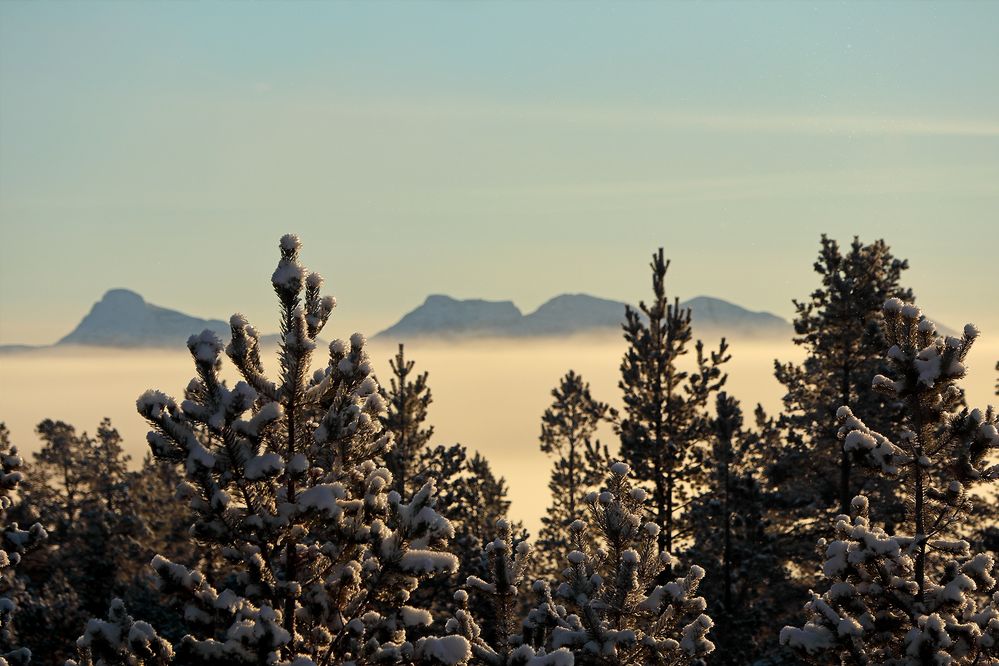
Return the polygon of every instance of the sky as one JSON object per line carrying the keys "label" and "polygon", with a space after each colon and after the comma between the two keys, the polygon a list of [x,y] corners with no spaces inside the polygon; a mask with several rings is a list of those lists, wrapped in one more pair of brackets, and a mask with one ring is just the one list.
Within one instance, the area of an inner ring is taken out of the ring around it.
{"label": "sky", "polygon": [[412,2],[172,3],[2,2],[0,11],[0,343],[50,343],[69,331],[109,287],[130,287],[154,303],[220,319],[239,309],[264,331],[277,328],[269,281],[281,233],[300,234],[305,264],[324,274],[339,303],[332,336],[384,328],[432,293],[513,301],[527,312],[559,292],[582,292],[634,302],[649,292],[648,256],[660,245],[673,260],[668,290],[684,298],[705,294],[784,316],[817,285],[811,267],[823,232],[841,240],[883,238],[912,265],[905,279],[929,314],[954,328],[968,320],[999,334],[999,270],[994,259],[999,233],[999,3],[568,3]]}

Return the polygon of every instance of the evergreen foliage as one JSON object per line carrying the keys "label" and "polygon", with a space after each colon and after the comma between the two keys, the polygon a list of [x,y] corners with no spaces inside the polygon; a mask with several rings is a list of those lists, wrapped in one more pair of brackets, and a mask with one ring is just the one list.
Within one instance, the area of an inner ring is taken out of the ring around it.
{"label": "evergreen foliage", "polygon": [[[468,638],[476,659],[485,664],[615,665],[634,664],[687,664],[697,662],[714,649],[706,635],[713,623],[703,612],[707,604],[696,592],[704,571],[693,564],[684,578],[673,574],[678,561],[658,547],[659,525],[642,520],[648,493],[630,484],[628,465],[620,462],[612,464],[602,492],[590,491],[585,501],[592,528],[598,533],[596,548],[591,547],[585,534],[589,526],[578,518],[571,527],[573,550],[568,552],[561,582],[553,593],[547,582],[539,581],[532,587],[541,600],[516,627],[516,598],[525,584],[531,548],[524,542],[514,545],[508,524],[499,523],[500,536],[487,547],[490,575],[488,580],[472,577],[467,582],[468,592],[491,599],[492,615],[478,619],[462,608],[448,624],[448,630]],[[501,630],[495,642],[484,641],[481,625],[486,619]],[[457,593],[458,602],[466,602],[470,595],[464,590]]]}
{"label": "evergreen foliage", "polygon": [[693,502],[690,512],[693,542],[686,555],[707,570],[700,592],[708,599],[708,610],[716,625],[711,637],[717,647],[710,661],[717,664],[744,664],[758,660],[771,651],[776,637],[779,618],[789,615],[794,592],[784,565],[779,540],[772,530],[767,509],[772,501],[755,474],[761,465],[759,439],[743,428],[743,415],[738,401],[723,391],[716,396],[714,417],[711,422],[713,436],[712,451],[705,461],[712,468],[703,491]]}
{"label": "evergreen foliage", "polygon": [[379,390],[386,403],[386,410],[381,419],[384,429],[394,435],[394,446],[384,456],[385,466],[393,476],[393,489],[403,496],[408,496],[422,485],[419,463],[429,444],[434,432],[433,426],[426,425],[427,412],[432,400],[431,392],[427,383],[428,372],[413,375],[415,361],[405,359],[403,344],[399,344],[398,354],[390,362],[392,373],[389,389],[383,387]]}
{"label": "evergreen foliage", "polygon": [[589,385],[571,369],[552,392],[553,404],[543,413],[540,440],[541,451],[555,458],[548,487],[551,493],[551,503],[542,524],[537,544],[546,560],[544,570],[551,574],[559,569],[562,556],[571,542],[569,526],[579,517],[587,491],[599,486],[610,462],[610,453],[594,436],[601,422],[612,422],[616,417],[616,411],[592,397]]}
{"label": "evergreen foliage", "polygon": [[14,569],[20,562],[23,554],[43,541],[48,536],[41,524],[35,523],[27,530],[21,530],[17,522],[8,522],[8,511],[13,503],[13,494],[24,479],[21,469],[23,461],[12,443],[5,423],[0,422],[0,527],[2,534],[0,545],[0,595],[0,638],[0,666],[26,666],[31,660],[32,654],[29,648],[16,646],[13,618],[16,606],[13,600],[8,596],[14,587]]}
{"label": "evergreen foliage", "polygon": [[628,347],[621,365],[621,382],[625,411],[620,427],[621,455],[634,468],[636,480],[652,485],[656,522],[662,526],[658,539],[659,552],[673,551],[675,540],[689,530],[677,514],[698,479],[700,465],[695,463],[694,446],[709,434],[706,407],[711,395],[726,382],[720,366],[729,360],[726,341],[722,339],[718,351],[705,355],[702,341],[695,342],[696,368],[692,373],[679,368],[680,359],[688,352],[692,340],[691,311],[679,307],[679,299],[669,302],[665,290],[665,277],[669,264],[660,248],[651,261],[654,300],[649,304],[641,302],[638,310],[627,307],[623,333]]}
{"label": "evergreen foliage", "polygon": [[15,513],[21,518],[40,521],[50,534],[45,545],[25,558],[19,599],[22,610],[24,638],[35,645],[36,659],[46,663],[58,662],[74,653],[72,638],[90,615],[103,614],[112,599],[151,584],[142,578],[142,562],[152,555],[146,544],[151,534],[138,512],[134,501],[135,475],[127,470],[128,457],[124,452],[120,435],[107,418],[101,421],[93,437],[64,422],[45,419],[35,429],[43,443],[31,466],[32,479],[24,486]]}
{"label": "evergreen foliage", "polygon": [[273,381],[264,375],[257,332],[241,314],[231,317],[232,340],[225,351],[244,379],[229,390],[219,379],[223,344],[208,330],[187,342],[198,372],[188,389],[189,398],[180,404],[158,391],[146,391],[137,402],[138,411],[154,426],[148,441],[156,458],[184,465],[184,479],[178,489],[196,515],[191,534],[202,543],[218,545],[228,570],[214,586],[199,572],[157,555],[152,562],[164,592],[181,602],[189,633],[174,647],[178,664],[260,664],[409,663],[424,652],[421,631],[433,621],[429,613],[406,604],[422,578],[455,571],[458,558],[443,550],[454,529],[436,510],[432,481],[407,498],[391,490],[392,474],[376,463],[389,451],[393,441],[380,424],[384,406],[360,334],[330,343],[327,366],[309,374],[315,340],[330,316],[336,301],[320,295],[322,278],[306,272],[298,260],[300,242],[289,234],[280,240],[280,261],[271,279],[280,306],[279,378]]}
{"label": "evergreen foliage", "polygon": [[92,619],[87,623],[84,633],[77,641],[79,660],[68,660],[65,666],[166,666],[171,663],[173,652],[171,645],[156,634],[155,630],[146,622],[137,621],[128,614],[124,604],[120,599],[114,599],[111,604],[107,620]]}
{"label": "evergreen foliage", "polygon": [[[259,335],[241,314],[233,315],[228,346],[208,330],[187,341],[197,374],[177,401],[154,389],[139,397],[136,408],[152,425],[147,458],[133,470],[120,435],[106,418],[91,435],[51,418],[38,424],[39,447],[25,466],[0,422],[0,666],[59,663],[68,666],[324,666],[423,665],[634,666],[649,664],[862,664],[896,666],[999,664],[999,504],[994,501],[999,472],[999,417],[994,409],[970,409],[960,385],[978,330],[970,325],[953,337],[939,336],[899,283],[907,262],[894,258],[883,240],[843,249],[823,235],[816,269],[822,284],[797,309],[794,341],[806,351],[802,364],[776,363],[776,376],[786,389],[782,413],[770,417],[757,405],[754,428],[745,424],[740,403],[723,391],[728,344],[711,353],[693,339],[691,312],[666,298],[664,251],[652,255],[653,301],[626,310],[622,419],[572,370],[560,379],[541,421],[540,448],[553,459],[550,506],[534,548],[521,524],[510,521],[507,485],[483,456],[459,444],[433,446],[428,378],[398,346],[388,387],[378,387],[363,335],[335,341],[315,371],[316,341],[336,304],[299,262],[300,243],[290,234],[280,240],[280,261],[270,280],[279,302],[278,375],[264,374]],[[621,438],[621,463],[596,438],[600,425],[614,423]],[[243,379],[230,386],[220,379],[224,351]]]}
{"label": "evergreen foliage", "polygon": [[902,418],[901,405],[885,394],[871,389],[870,377],[885,371],[881,305],[890,297],[912,301],[912,291],[901,286],[901,273],[909,267],[905,260],[896,258],[882,239],[865,246],[856,236],[845,252],[836,241],[823,235],[819,255],[813,267],[821,282],[807,301],[795,301],[795,344],[804,348],[807,355],[801,364],[775,362],[775,377],[785,388],[784,409],[776,424],[782,444],[768,473],[784,504],[780,510],[789,512],[788,518],[808,531],[812,543],[836,511],[848,515],[851,499],[860,492],[875,498],[877,510],[886,512],[879,518],[890,523],[901,518],[902,508],[893,496],[893,485],[876,472],[859,464],[837,437],[836,408],[846,405],[877,430],[887,431],[897,426]]}
{"label": "evergreen foliage", "polygon": [[505,479],[495,477],[487,460],[477,452],[469,457],[467,448],[461,444],[429,446],[434,430],[427,422],[428,408],[432,401],[427,372],[414,374],[415,361],[406,359],[404,345],[400,344],[397,355],[389,362],[393,375],[388,389],[381,387],[380,392],[388,407],[381,420],[385,431],[393,436],[395,444],[384,456],[386,466],[393,475],[395,489],[402,494],[404,488],[413,493],[429,481],[438,490],[436,509],[449,520],[454,531],[449,550],[459,558],[458,570],[449,576],[438,576],[425,582],[413,597],[440,619],[451,614],[455,608],[452,592],[460,580],[483,573],[482,535],[490,533],[497,521],[506,518],[509,504]]}
{"label": "evergreen foliage", "polygon": [[890,373],[873,377],[873,388],[904,404],[904,421],[894,440],[866,425],[845,405],[838,412],[843,450],[868,458],[903,488],[907,501],[906,527],[910,536],[892,535],[870,522],[868,498],[859,496],[852,501],[852,517],[843,514],[836,519],[836,540],[818,543],[824,554],[823,573],[830,585],[826,593],[815,595],[806,606],[809,620],[802,628],[786,627],[779,638],[816,663],[953,664],[979,664],[999,661],[999,593],[996,586],[996,563],[989,554],[971,554],[968,542],[955,538],[970,507],[969,490],[999,480],[999,466],[988,461],[999,449],[998,419],[993,410],[968,410],[956,382],[965,376],[965,359],[979,331],[972,325],[966,326],[961,337],[940,337],[916,307],[891,297],[883,306]]}

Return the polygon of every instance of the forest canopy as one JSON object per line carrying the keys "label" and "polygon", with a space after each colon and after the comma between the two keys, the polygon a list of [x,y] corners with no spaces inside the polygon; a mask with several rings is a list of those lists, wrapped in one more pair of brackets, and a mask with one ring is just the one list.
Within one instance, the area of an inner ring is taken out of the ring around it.
{"label": "forest canopy", "polygon": [[[546,515],[536,536],[511,515],[506,482],[470,444],[435,440],[431,375],[400,344],[387,377],[376,378],[366,339],[359,333],[320,344],[337,308],[320,275],[302,266],[298,236],[283,235],[270,284],[277,301],[277,372],[265,373],[262,336],[242,313],[230,317],[228,341],[208,329],[187,340],[195,372],[188,386],[147,390],[135,404],[149,425],[147,456],[135,467],[113,422],[101,419],[93,433],[50,418],[37,425],[38,450],[25,461],[0,423],[2,542],[0,549],[0,664],[313,666],[382,664],[595,665],[682,664],[999,664],[999,514],[992,484],[999,480],[999,416],[992,407],[969,405],[962,387],[969,352],[981,335],[974,324],[945,336],[921,312],[903,278],[908,265],[883,242],[820,240],[815,289],[795,302],[794,343],[805,352],[801,363],[774,361],[774,375],[785,393],[778,413],[742,403],[726,391],[729,359],[740,350],[724,338],[714,347],[699,340],[691,313],[668,288],[669,262],[662,247],[651,256],[651,296],[624,313],[619,412],[573,368],[567,368],[540,419],[538,446],[551,462]],[[222,380],[223,364],[236,368],[239,381]]]}

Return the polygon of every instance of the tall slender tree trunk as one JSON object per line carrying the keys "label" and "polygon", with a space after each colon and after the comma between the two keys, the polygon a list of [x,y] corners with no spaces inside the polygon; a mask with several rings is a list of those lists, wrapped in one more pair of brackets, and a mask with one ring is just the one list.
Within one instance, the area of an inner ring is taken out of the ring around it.
{"label": "tall slender tree trunk", "polygon": [[[841,445],[840,486],[840,514],[849,515],[853,496],[852,496],[850,480],[851,476],[852,466],[849,454],[844,445]],[[851,373],[848,365],[844,364],[843,369],[840,404],[842,406],[850,406],[850,400],[851,394],[850,387]]]}
{"label": "tall slender tree trunk", "polygon": [[729,454],[731,443],[728,441],[723,462],[723,510],[724,514],[723,523],[724,536],[723,557],[723,576],[724,590],[723,595],[726,619],[732,615],[731,583],[731,525],[730,502],[730,491]]}
{"label": "tall slender tree trunk", "polygon": [[914,473],[914,514],[915,532],[914,537],[918,540],[917,553],[915,561],[915,574],[918,587],[917,600],[921,604],[924,598],[925,578],[925,557],[926,553],[924,516],[925,506],[924,472],[920,461],[929,439],[932,435],[924,425],[922,412],[918,397],[910,396],[909,400],[911,412],[913,416],[913,429],[916,434],[916,444],[913,451],[914,455],[912,466]]}
{"label": "tall slender tree trunk", "polygon": [[[295,453],[295,444],[296,430],[295,426],[296,408],[294,397],[289,401],[288,412],[288,425],[287,460],[291,461]],[[289,539],[286,548],[286,582],[290,583],[297,578],[297,545],[294,539]],[[284,617],[284,627],[293,638],[295,634],[295,599],[290,593],[285,600]],[[288,472],[287,493],[287,501],[294,502],[297,490],[294,475]]]}
{"label": "tall slender tree trunk", "polygon": [[[300,394],[299,378],[301,358],[295,356],[295,366],[289,368],[288,376],[292,379],[289,395],[287,410],[287,424],[288,422],[286,461],[292,461],[296,452],[297,401]],[[286,554],[285,581],[289,584],[297,578],[297,541],[293,538],[289,538],[286,547]],[[294,641],[296,620],[295,615],[295,598],[289,592],[285,602],[283,623],[286,630],[292,638],[289,648]],[[287,502],[295,503],[297,490],[295,476],[290,471],[286,471],[287,479]],[[292,315],[289,309],[286,319],[285,326],[287,331],[293,330]]]}
{"label": "tall slender tree trunk", "polygon": [[576,478],[576,447],[574,438],[569,438],[568,483],[569,487],[568,516],[570,522],[575,520],[576,512],[576,505],[578,493],[578,484]]}
{"label": "tall slender tree trunk", "polygon": [[[399,441],[396,445],[399,477],[398,486],[398,491],[404,502],[409,499],[406,490],[407,476],[406,472],[409,465],[410,461],[404,458],[408,455],[405,447],[407,427],[406,420],[406,377],[402,374],[399,381],[399,401],[400,423]],[[400,358],[403,351],[403,345],[400,343]]]}
{"label": "tall slender tree trunk", "polygon": [[660,553],[664,549],[668,552],[672,552],[673,518],[673,487],[674,483],[672,466],[666,472],[665,502],[664,513],[665,511],[664,529],[660,531]]}
{"label": "tall slender tree trunk", "polygon": [[[923,511],[924,513],[924,499],[923,476],[922,468],[917,459],[914,465],[915,475],[914,507],[915,511],[915,537],[919,540],[918,549],[915,565],[915,571],[918,588],[917,600],[922,604],[924,596],[925,576],[925,551],[926,547],[924,537],[925,529]],[[921,448],[916,450],[921,452]]]}

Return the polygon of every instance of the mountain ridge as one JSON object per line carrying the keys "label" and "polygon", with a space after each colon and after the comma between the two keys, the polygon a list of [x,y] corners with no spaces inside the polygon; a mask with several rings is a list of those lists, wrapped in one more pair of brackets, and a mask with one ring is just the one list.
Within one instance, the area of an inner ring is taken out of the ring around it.
{"label": "mountain ridge", "polygon": [[[626,303],[579,293],[558,295],[546,301],[534,311],[525,315],[510,301],[461,300],[441,295],[428,296],[422,304],[404,315],[398,322],[374,335],[374,339],[435,337],[450,338],[473,337],[542,337],[619,331],[624,318]],[[765,337],[791,334],[791,324],[771,313],[752,311],[722,299],[706,296],[698,296],[682,303],[680,307],[691,307],[695,328],[751,337]],[[455,323],[455,317],[466,317]]]}
{"label": "mountain ridge", "polygon": [[[562,337],[585,334],[620,333],[626,303],[582,293],[564,293],[550,298],[531,312],[523,313],[511,300],[459,299],[443,294],[429,294],[422,304],[406,313],[394,324],[374,335],[373,339],[405,340],[430,337],[446,339],[497,337],[522,338]],[[109,289],[70,332],[51,345],[0,344],[0,354],[73,345],[118,348],[181,348],[190,336],[209,328],[225,341],[229,335],[229,325],[221,319],[205,319],[147,302],[139,293],[126,289]],[[702,295],[681,302],[679,306],[691,308],[695,336],[719,334],[731,337],[792,337],[793,329],[789,322],[769,312],[753,311],[723,299]],[[261,335],[262,343],[271,344],[277,341],[277,334]],[[954,333],[947,327],[937,323],[938,332],[945,335]]]}
{"label": "mountain ridge", "polygon": [[230,326],[223,320],[198,318],[178,311],[147,303],[141,295],[131,290],[117,288],[108,290],[71,332],[56,342],[56,345],[76,345],[122,347],[147,347],[172,346],[178,343],[184,343],[190,335],[209,329],[222,337],[227,337]]}
{"label": "mountain ridge", "polygon": [[183,347],[190,336],[208,328],[224,339],[228,338],[230,327],[226,322],[216,319],[206,319],[188,315],[182,312],[149,303],[138,293],[125,288],[114,288],[108,290],[70,332],[52,344],[44,345],[12,344],[0,345],[0,353],[14,353],[68,346],[78,346],[116,348],[170,348]]}

